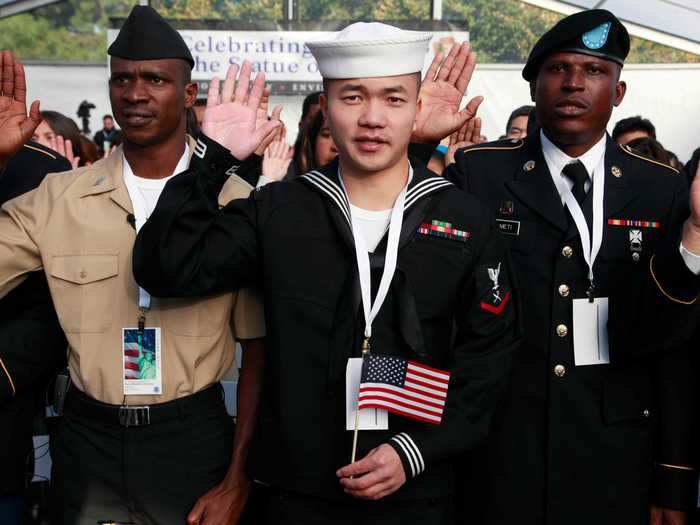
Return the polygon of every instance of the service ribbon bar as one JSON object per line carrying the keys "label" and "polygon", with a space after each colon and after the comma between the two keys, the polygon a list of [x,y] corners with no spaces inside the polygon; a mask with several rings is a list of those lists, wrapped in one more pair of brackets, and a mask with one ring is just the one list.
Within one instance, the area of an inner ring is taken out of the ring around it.
{"label": "service ribbon bar", "polygon": [[657,221],[643,221],[639,220],[619,219],[608,219],[608,225],[615,226],[646,228],[657,229],[661,228],[661,223]]}
{"label": "service ribbon bar", "polygon": [[423,223],[419,226],[418,231],[420,234],[433,236],[450,239],[462,242],[465,242],[471,236],[469,232],[453,228],[451,223],[442,221],[433,220],[431,223]]}

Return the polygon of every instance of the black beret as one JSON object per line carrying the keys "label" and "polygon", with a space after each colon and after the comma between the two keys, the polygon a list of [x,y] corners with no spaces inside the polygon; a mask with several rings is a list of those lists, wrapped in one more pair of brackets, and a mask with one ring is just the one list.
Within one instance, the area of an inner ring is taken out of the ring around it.
{"label": "black beret", "polygon": [[194,60],[188,48],[179,32],[169,25],[151,6],[139,6],[134,7],[122,27],[116,39],[108,49],[108,55],[131,60],[151,60],[175,58],[187,61],[194,68]]}
{"label": "black beret", "polygon": [[630,46],[630,38],[625,26],[609,11],[601,9],[594,9],[576,13],[561,20],[540,38],[533,48],[522,72],[523,78],[528,81],[532,81],[536,79],[541,64],[547,56],[559,52],[573,52],[586,54],[613,61],[622,65],[629,52]]}

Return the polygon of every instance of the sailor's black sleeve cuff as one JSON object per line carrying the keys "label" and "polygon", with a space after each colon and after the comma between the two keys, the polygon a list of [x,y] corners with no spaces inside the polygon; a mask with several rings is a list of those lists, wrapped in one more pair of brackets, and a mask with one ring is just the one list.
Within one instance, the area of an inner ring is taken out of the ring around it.
{"label": "sailor's black sleeve cuff", "polygon": [[438,143],[413,143],[413,142],[409,144],[409,148],[408,153],[410,157],[413,157],[423,162],[426,166],[438,145]]}
{"label": "sailor's black sleeve cuff", "polygon": [[215,180],[219,182],[224,181],[231,175],[236,174],[244,164],[244,162],[234,157],[228,149],[208,137],[201,132],[197,139],[194,149],[191,162],[191,168],[197,169],[198,171],[207,173]]}
{"label": "sailor's black sleeve cuff", "polygon": [[413,478],[422,473],[425,469],[425,465],[422,454],[412,438],[407,433],[401,433],[391,438],[388,443],[397,453],[401,459],[405,474],[407,479]]}
{"label": "sailor's black sleeve cuff", "polygon": [[682,511],[694,510],[697,502],[698,473],[695,469],[683,466],[664,464],[655,464],[654,481],[652,495],[652,503],[660,507],[665,508]]}

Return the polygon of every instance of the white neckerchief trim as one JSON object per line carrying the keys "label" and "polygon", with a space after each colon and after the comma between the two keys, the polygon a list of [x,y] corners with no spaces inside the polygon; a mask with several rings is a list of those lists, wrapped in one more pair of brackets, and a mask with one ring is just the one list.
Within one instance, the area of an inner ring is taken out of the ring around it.
{"label": "white neckerchief trim", "polygon": [[[136,232],[138,233],[148,219],[146,212],[146,202],[141,192],[137,186],[137,177],[134,173],[125,156],[123,154],[123,179],[132,204],[134,215]],[[189,145],[185,142],[185,149],[174,170],[172,175],[166,178],[166,180],[177,174],[187,170],[189,162]],[[151,303],[151,296],[147,291],[139,286],[139,307],[146,310],[150,309]]]}
{"label": "white neckerchief trim", "polygon": [[[312,171],[300,176],[328,195],[341,211],[346,219],[349,225],[351,225],[350,211],[349,204],[343,191],[331,178],[318,171]],[[454,185],[442,177],[435,177],[426,178],[408,189],[406,193],[406,200],[404,206],[404,211],[406,211],[417,202],[424,197],[442,188]]]}

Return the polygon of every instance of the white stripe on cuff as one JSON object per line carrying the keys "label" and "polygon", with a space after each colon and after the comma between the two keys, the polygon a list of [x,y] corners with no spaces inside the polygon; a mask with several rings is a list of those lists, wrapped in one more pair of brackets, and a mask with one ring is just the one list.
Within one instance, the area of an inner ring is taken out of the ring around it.
{"label": "white stripe on cuff", "polygon": [[422,473],[425,469],[424,461],[420,451],[411,437],[405,433],[400,433],[392,438],[392,440],[399,444],[409,460],[412,470],[412,478]]}

